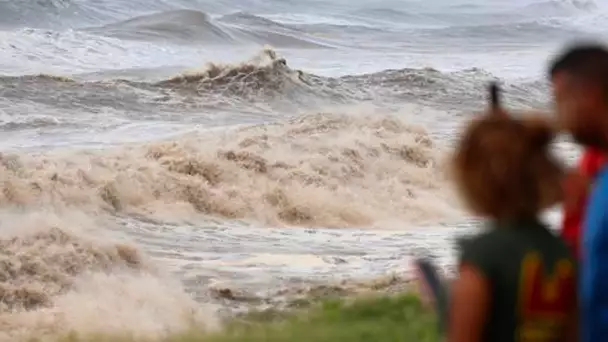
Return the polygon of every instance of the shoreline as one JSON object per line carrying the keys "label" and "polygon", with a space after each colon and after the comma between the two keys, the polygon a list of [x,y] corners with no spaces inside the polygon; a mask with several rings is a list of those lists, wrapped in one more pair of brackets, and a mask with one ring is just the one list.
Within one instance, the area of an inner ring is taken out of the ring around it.
{"label": "shoreline", "polygon": [[[255,309],[237,314],[223,320],[220,328],[207,331],[194,327],[190,330],[170,333],[163,337],[149,338],[140,338],[119,334],[73,334],[60,337],[54,341],[61,342],[151,342],[155,341],[172,342],[186,342],[203,341],[207,342],[258,341],[312,341],[343,342],[368,340],[373,341],[425,342],[436,341],[438,337],[436,318],[434,314],[419,301],[413,282],[396,276],[389,276],[381,281],[368,282],[366,288],[351,286],[347,289],[337,286],[319,286],[292,291],[290,298],[281,305],[275,305],[259,310]],[[230,300],[239,299],[228,289],[218,291],[218,295]]]}
{"label": "shoreline", "polygon": [[[202,328],[199,321],[186,324],[189,328],[178,331],[169,331],[157,336],[136,336],[131,333],[118,331],[112,332],[71,332],[40,335],[32,334],[19,341],[38,342],[52,341],[57,342],[181,342],[204,341],[208,342],[257,341],[361,341],[368,336],[373,340],[411,342],[413,336],[429,336],[424,339],[413,339],[417,341],[435,341],[434,337],[437,333],[435,316],[429,309],[422,306],[417,295],[418,291],[411,277],[394,274],[389,274],[385,276],[367,281],[343,281],[335,284],[319,285],[285,289],[268,298],[254,298],[243,295],[227,288],[212,289],[212,294],[215,299],[224,302],[221,308],[228,308],[224,314],[219,314],[216,318],[219,324]],[[248,306],[246,310],[231,310],[229,307],[235,303]]]}

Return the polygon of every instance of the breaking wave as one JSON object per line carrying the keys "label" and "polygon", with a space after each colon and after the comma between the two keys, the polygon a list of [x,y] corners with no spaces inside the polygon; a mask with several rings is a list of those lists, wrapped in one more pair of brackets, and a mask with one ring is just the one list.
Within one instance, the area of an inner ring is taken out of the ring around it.
{"label": "breaking wave", "polygon": [[70,332],[83,333],[98,333],[110,331],[131,333],[135,336],[156,337],[177,330],[187,329],[192,322],[214,325],[211,310],[203,314],[201,306],[188,297],[181,288],[160,271],[132,245],[112,239],[106,234],[100,234],[99,223],[78,212],[64,212],[58,215],[46,210],[29,210],[25,217],[19,209],[10,210],[4,207],[2,214],[0,245],[0,311],[1,341],[12,341],[35,337],[56,336]]}
{"label": "breaking wave", "polygon": [[212,19],[207,13],[191,10],[175,10],[137,17],[121,22],[107,25],[97,28],[87,28],[87,32],[99,34],[123,39],[180,41],[186,44],[199,43],[228,45],[242,43],[268,44],[278,47],[305,48],[329,48],[330,45],[319,42],[317,38],[307,36],[301,31],[295,30],[261,17],[239,13],[224,16],[217,20]]}
{"label": "breaking wave", "polygon": [[[108,152],[60,155],[2,155],[3,180],[0,201],[1,206],[75,208],[100,213],[127,213],[147,216],[168,215],[176,218],[199,214],[229,219],[246,219],[273,225],[338,227],[373,226],[388,218],[414,223],[450,215],[448,201],[442,210],[440,199],[449,198],[442,170],[439,150],[424,131],[391,116],[318,113],[279,124],[245,127],[223,135],[205,134]],[[429,200],[435,203],[433,211],[428,209]]]}
{"label": "breaking wave", "polygon": [[[236,219],[273,226],[302,227],[390,227],[395,224],[411,224],[458,216],[442,167],[442,150],[422,128],[409,124],[393,114],[372,111],[362,112],[360,107],[303,116],[271,124],[249,125],[222,132],[198,132],[158,142],[138,144],[97,151],[68,149],[42,153],[5,153],[0,156],[0,202],[3,220],[0,224],[0,311],[1,341],[13,341],[33,335],[37,337],[54,336],[72,331],[79,333],[128,333],[136,337],[159,337],[194,326],[213,328],[217,326],[217,308],[194,301],[163,269],[162,265],[152,261],[128,240],[109,232],[114,218],[132,217],[150,222],[200,222],[200,218],[229,221]],[[61,79],[40,76],[54,82],[67,82]]]}
{"label": "breaking wave", "polygon": [[110,36],[122,38],[141,39],[180,39],[186,41],[198,41],[210,43],[230,43],[232,39],[231,35],[212,23],[208,15],[201,12],[189,10],[178,10],[174,11],[152,14],[134,18],[118,23],[106,25],[97,29],[88,29],[87,31]]}
{"label": "breaking wave", "polygon": [[[248,107],[264,102],[266,108],[315,108],[330,104],[352,104],[364,101],[380,102],[388,100],[437,106],[446,109],[458,108],[462,110],[465,103],[471,108],[478,107],[485,99],[483,92],[487,81],[498,79],[493,75],[483,70],[475,68],[453,72],[443,72],[429,68],[385,70],[374,73],[336,77],[325,77],[290,68],[286,59],[281,57],[272,48],[265,48],[248,60],[233,64],[209,63],[199,68],[190,69],[160,81],[137,81],[111,78],[101,81],[82,81],[87,75],[70,77],[45,75],[0,77],[0,84],[7,86],[0,92],[5,99],[19,100],[26,98],[31,101],[67,108],[82,106],[92,107],[111,102],[113,107],[145,112],[148,104],[186,109],[191,104],[195,107],[217,108],[234,106],[244,100]],[[541,82],[521,83],[505,82],[504,86],[508,89],[508,100],[519,106],[541,106],[547,94],[547,86]],[[92,91],[97,95],[91,98]]]}

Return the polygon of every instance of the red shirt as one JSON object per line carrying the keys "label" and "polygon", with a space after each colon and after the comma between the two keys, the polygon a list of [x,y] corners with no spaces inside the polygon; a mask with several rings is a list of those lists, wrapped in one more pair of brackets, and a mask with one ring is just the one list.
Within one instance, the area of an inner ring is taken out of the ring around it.
{"label": "red shirt", "polygon": [[[582,200],[573,207],[564,209],[561,236],[572,249],[575,256],[580,257],[580,251],[581,227],[587,202],[586,193]],[[585,150],[579,164],[579,171],[584,175],[592,179],[595,175],[608,159],[600,151],[589,148]],[[568,196],[567,192],[565,195]]]}

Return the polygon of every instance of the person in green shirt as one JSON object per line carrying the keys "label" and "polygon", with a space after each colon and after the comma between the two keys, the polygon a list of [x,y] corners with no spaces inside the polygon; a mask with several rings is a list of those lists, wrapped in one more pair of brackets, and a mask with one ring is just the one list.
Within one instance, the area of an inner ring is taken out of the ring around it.
{"label": "person in green shirt", "polygon": [[[452,169],[457,190],[463,200],[473,214],[487,219],[486,228],[481,232],[459,242],[460,251],[457,276],[450,285],[449,303],[443,298],[446,308],[445,331],[448,342],[552,342],[577,340],[576,262],[564,241],[549,230],[539,217],[539,213],[559,203],[562,196],[560,184],[563,174],[563,167],[549,151],[549,144],[553,138],[553,130],[549,123],[537,117],[517,119],[509,115],[495,104],[486,113],[470,122],[466,127],[452,157]],[[432,265],[419,260],[418,265],[422,273],[428,275]],[[436,293],[438,284],[431,281],[430,285]]]}

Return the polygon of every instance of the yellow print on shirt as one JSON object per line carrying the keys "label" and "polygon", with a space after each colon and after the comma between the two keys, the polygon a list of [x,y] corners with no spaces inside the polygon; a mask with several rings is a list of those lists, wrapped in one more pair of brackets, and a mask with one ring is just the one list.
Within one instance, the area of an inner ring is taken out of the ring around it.
{"label": "yellow print on shirt", "polygon": [[[538,252],[529,252],[522,261],[520,277],[518,309],[518,327],[516,341],[521,342],[548,342],[555,341],[560,336],[571,308],[576,282],[573,262],[565,258],[559,260],[550,267],[546,268]],[[548,274],[544,270],[551,270]]]}

